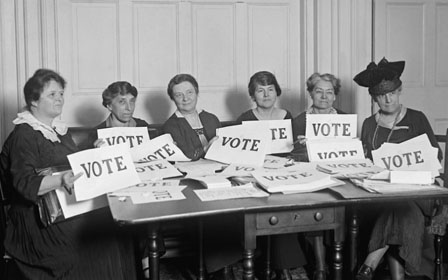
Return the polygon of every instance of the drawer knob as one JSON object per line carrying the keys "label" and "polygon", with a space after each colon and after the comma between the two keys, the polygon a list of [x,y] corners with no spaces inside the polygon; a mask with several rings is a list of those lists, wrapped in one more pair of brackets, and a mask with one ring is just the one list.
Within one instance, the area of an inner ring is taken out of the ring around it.
{"label": "drawer knob", "polygon": [[323,218],[323,214],[320,212],[316,212],[314,216],[315,220],[317,221],[321,221]]}
{"label": "drawer knob", "polygon": [[269,222],[271,225],[275,225],[277,224],[279,220],[278,219],[276,216],[272,216],[271,218],[270,216]]}

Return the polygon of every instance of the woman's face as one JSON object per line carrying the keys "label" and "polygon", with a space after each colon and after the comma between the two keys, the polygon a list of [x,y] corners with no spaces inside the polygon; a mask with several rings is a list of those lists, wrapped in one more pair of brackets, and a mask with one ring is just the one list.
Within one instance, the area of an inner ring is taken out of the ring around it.
{"label": "woman's face", "polygon": [[115,118],[124,123],[125,123],[129,122],[132,118],[135,108],[136,97],[129,93],[125,94],[127,95],[118,95],[114,98],[113,98],[111,102],[107,107],[111,112]]}
{"label": "woman's face", "polygon": [[399,98],[401,94],[401,87],[391,92],[381,95],[375,97],[377,103],[384,114],[392,114],[396,112],[400,109],[400,103]]}
{"label": "woman's face", "polygon": [[64,103],[64,90],[60,84],[53,80],[50,80],[46,85],[43,90],[41,94],[39,100],[31,102],[33,109],[34,107],[33,114],[39,119],[43,118],[48,119],[48,118],[53,119],[61,114]]}
{"label": "woman's face", "polygon": [[195,111],[198,98],[198,94],[193,86],[190,82],[186,81],[181,83],[174,86],[173,89],[173,99],[178,110],[182,113],[191,113]]}
{"label": "woman's face", "polygon": [[266,109],[272,108],[275,104],[277,97],[277,93],[274,85],[266,85],[268,86],[257,85],[257,86],[254,93],[253,99],[257,106]]}
{"label": "woman's face", "polygon": [[310,94],[311,97],[313,102],[313,106],[318,109],[328,109],[332,107],[334,102],[336,99],[334,88],[331,82],[323,80],[319,80]]}

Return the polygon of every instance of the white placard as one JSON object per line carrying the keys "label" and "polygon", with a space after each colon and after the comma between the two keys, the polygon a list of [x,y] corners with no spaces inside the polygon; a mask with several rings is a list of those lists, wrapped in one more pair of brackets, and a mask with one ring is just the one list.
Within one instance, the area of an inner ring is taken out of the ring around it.
{"label": "white placard", "polygon": [[247,165],[262,166],[268,146],[271,141],[271,136],[269,132],[268,124],[264,122],[252,122],[254,123],[248,126],[242,125],[231,126],[217,129],[216,133],[219,138],[213,142],[206,155],[205,158],[229,164],[231,163]]}
{"label": "white placard", "polygon": [[164,134],[140,145],[135,147],[130,150],[134,162],[143,162],[155,160],[160,159],[165,159],[171,161],[190,161],[179,148],[175,145],[171,135],[169,134]]}
{"label": "white placard", "polygon": [[74,174],[83,173],[81,177],[75,181],[74,188],[77,201],[87,200],[115,190],[140,183],[139,177],[136,171],[130,155],[128,144],[118,144],[120,145],[109,146],[81,151],[67,156]]}
{"label": "white placard", "polygon": [[235,164],[231,164],[225,168],[223,172],[219,173],[228,177],[241,176],[251,176],[251,173],[257,170],[263,169],[261,167],[244,165]]}
{"label": "white placard", "polygon": [[340,139],[334,139],[330,141],[326,140],[308,140],[306,144],[307,148],[308,155],[310,162],[333,161],[361,159],[365,159],[363,148],[360,139],[346,139],[348,140]]}
{"label": "white placard", "polygon": [[194,191],[201,201],[211,201],[220,200],[241,198],[254,197],[266,197],[270,195],[267,193],[253,186],[252,183],[249,183],[244,185],[231,187],[230,188],[210,189],[194,190]]}
{"label": "white placard", "polygon": [[112,127],[110,128],[98,129],[97,133],[99,139],[103,139],[106,146],[111,146],[119,144],[127,143],[130,148],[140,145],[150,140],[147,127]]}
{"label": "white placard", "polygon": [[372,151],[372,155],[375,165],[382,167],[389,170],[408,170],[427,171],[431,171],[433,177],[439,176],[439,170],[441,167],[440,163],[437,158],[438,150],[437,148],[432,147],[427,134],[423,134],[406,141],[399,144],[390,143],[386,143],[376,150]]}
{"label": "white placard", "polygon": [[322,139],[330,137],[335,138],[353,138],[357,137],[357,114],[306,114],[306,130],[305,135],[308,140],[313,139]]}
{"label": "white placard", "polygon": [[186,199],[182,191],[186,186],[176,186],[174,187],[156,187],[150,188],[145,192],[131,193],[130,195],[131,199],[134,204],[140,204],[158,202],[162,202]]}
{"label": "white placard", "polygon": [[160,159],[152,161],[149,162],[135,163],[135,168],[142,182],[143,181],[159,180],[161,179],[182,176],[183,174],[176,168],[166,160]]}
{"label": "white placard", "polygon": [[426,184],[431,184],[435,181],[431,178],[431,172],[429,171],[403,171],[395,170],[390,172],[390,182],[394,184],[421,184],[428,185]]}
{"label": "white placard", "polygon": [[279,153],[287,153],[292,151],[293,147],[293,138],[291,120],[263,120],[261,121],[245,121],[241,124],[245,126],[256,125],[260,122],[264,122],[268,124],[268,126],[272,140],[270,144],[267,152],[268,154]]}
{"label": "white placard", "polygon": [[62,209],[65,219],[75,216],[95,210],[101,208],[108,206],[108,202],[105,194],[88,200],[77,202],[75,196],[74,192],[68,193],[64,190],[60,189],[56,189],[55,191]]}

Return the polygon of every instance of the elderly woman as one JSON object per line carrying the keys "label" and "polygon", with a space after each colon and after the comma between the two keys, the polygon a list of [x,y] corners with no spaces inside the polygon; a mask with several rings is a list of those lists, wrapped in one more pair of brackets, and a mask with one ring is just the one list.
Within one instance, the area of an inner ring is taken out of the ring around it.
{"label": "elderly woman", "polygon": [[[275,76],[271,73],[267,71],[261,71],[254,74],[250,79],[248,86],[249,96],[256,105],[256,107],[245,112],[237,119],[237,122],[263,120],[274,120],[293,119],[289,111],[275,107],[277,99],[281,94],[281,89]],[[271,264],[276,273],[276,279],[292,279],[290,269],[303,266],[306,262],[305,257],[299,243],[297,234],[284,234],[282,235],[273,235],[271,238]]]}
{"label": "elderly woman", "polygon": [[0,157],[0,173],[3,187],[9,195],[11,206],[8,212],[8,218],[4,243],[6,251],[13,259],[21,274],[20,279],[135,279],[134,261],[131,242],[126,243],[127,239],[118,237],[118,228],[114,224],[108,207],[47,226],[42,225],[36,208],[36,204],[40,196],[56,189],[71,189],[75,180],[82,174],[74,176],[71,171],[63,172],[57,175],[42,175],[38,173],[39,169],[68,164],[67,155],[76,152],[77,148],[62,122],[57,120],[61,113],[64,103],[64,89],[67,82],[53,70],[39,69],[26,83],[24,89],[26,108],[13,122],[16,126],[5,142]]}
{"label": "elderly woman", "polygon": [[[163,133],[170,133],[177,146],[180,148],[187,157],[193,160],[197,160],[203,157],[216,136],[216,129],[220,127],[220,122],[216,116],[203,110],[197,110],[196,106],[198,101],[199,87],[195,78],[188,74],[178,74],[171,79],[168,85],[167,92],[171,100],[173,100],[177,108],[176,112],[167,120],[163,126]],[[231,265],[241,259],[242,255],[242,251],[239,241],[241,237],[240,235],[239,226],[223,228],[227,224],[233,224],[241,222],[232,215],[220,217],[220,220],[213,219],[205,220],[204,235],[204,256],[207,273],[211,273],[210,279],[233,279],[234,275]],[[230,222],[222,222],[222,219],[228,219]]]}
{"label": "elderly woman", "polygon": [[[306,138],[305,134],[306,124],[306,114],[345,114],[341,110],[334,108],[333,104],[340,90],[341,85],[340,80],[333,75],[328,73],[324,74],[317,73],[313,73],[306,82],[308,94],[309,93],[313,103],[309,109],[303,112],[293,119],[292,124],[293,134],[293,138],[297,140],[291,154],[297,161],[309,161],[306,146]],[[314,275],[314,279],[326,279],[325,258],[325,249],[323,241],[323,232],[314,232],[306,234],[313,237],[313,245],[316,265],[316,269]]]}
{"label": "elderly woman", "polygon": [[[138,93],[137,89],[133,85],[126,81],[118,81],[111,84],[103,91],[102,96],[103,101],[102,102],[103,106],[110,111],[109,116],[95,128],[98,129],[113,127],[146,127],[150,125],[146,121],[133,117]],[[93,143],[93,146],[98,147],[104,144],[103,139],[98,139],[96,131],[89,136],[88,143]]]}
{"label": "elderly woman", "polygon": [[197,110],[196,107],[198,99],[199,89],[198,83],[194,77],[188,74],[178,74],[170,80],[167,90],[170,99],[173,100],[177,108],[176,112],[167,120],[163,126],[163,133],[170,133],[177,145],[189,159],[196,160],[203,157],[211,144],[212,140],[216,135],[216,129],[221,126],[218,118],[214,115],[203,110]]}
{"label": "elderly woman", "polygon": [[[373,273],[383,256],[387,253],[392,280],[405,279],[405,273],[427,276],[432,279],[433,275],[432,257],[426,255],[433,247],[433,243],[428,241],[429,236],[425,231],[425,221],[431,213],[433,208],[430,201],[415,202],[411,201],[405,201],[386,207],[383,205],[374,225],[368,248],[369,253],[355,278],[361,280],[372,279]],[[379,148],[384,143],[400,143],[423,134],[427,135],[433,147],[439,148],[439,158],[443,157],[427,118],[422,112],[407,108],[400,103],[400,97],[402,93],[402,84],[400,77],[404,69],[405,61],[389,62],[384,58],[377,64],[371,62],[366,69],[355,76],[354,80],[359,86],[367,87],[370,95],[379,107],[379,111],[364,121],[362,128],[361,138],[367,155],[370,159],[372,151]]]}

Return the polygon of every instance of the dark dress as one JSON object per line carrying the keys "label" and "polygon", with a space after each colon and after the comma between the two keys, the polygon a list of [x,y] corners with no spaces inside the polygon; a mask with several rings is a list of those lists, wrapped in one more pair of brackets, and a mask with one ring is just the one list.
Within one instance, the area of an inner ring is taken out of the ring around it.
{"label": "dark dress", "polygon": [[[298,235],[294,233],[290,234],[274,235],[271,236],[271,264],[274,269],[287,269],[300,267],[306,264],[306,259],[304,255],[298,239]],[[241,115],[237,120],[238,124],[244,121],[256,121],[259,119],[254,115],[253,110],[248,110]],[[293,119],[291,114],[288,110],[284,118],[285,119]]]}
{"label": "dark dress", "polygon": [[[203,157],[205,153],[198,135],[196,133],[185,118],[180,118],[174,113],[164,124],[162,129],[163,133],[169,133],[176,144],[189,159],[196,160]],[[198,115],[203,127],[205,138],[209,141],[216,136],[216,129],[221,127],[219,119],[214,115],[205,111],[201,111]]]}
{"label": "dark dress", "polygon": [[[293,137],[294,141],[296,141],[298,136],[301,135],[305,135],[306,129],[306,117],[307,111],[305,111],[296,116],[292,121],[292,125]],[[307,152],[306,145],[301,145],[300,143],[296,143],[293,150],[291,154],[296,161],[304,162],[308,162],[309,160]],[[346,114],[346,113],[338,109],[334,109],[337,111],[337,114]]]}
{"label": "dark dress", "polygon": [[[431,213],[433,208],[432,201],[404,201],[390,205],[386,208],[383,204],[377,209],[381,211],[377,214],[373,229],[369,243],[369,253],[387,245],[398,245],[398,254],[405,262],[405,270],[411,274],[418,275],[425,275],[432,279],[433,275],[433,263],[434,257],[432,235],[427,234],[425,227],[425,221]],[[389,143],[400,143],[425,133],[427,134],[433,147],[439,148],[439,159],[441,156],[441,152],[429,123],[426,117],[422,112],[410,109],[408,109],[403,119],[396,124],[396,128],[391,135]],[[368,157],[371,158],[372,147],[379,148],[385,141],[392,130],[378,125],[377,134],[374,140],[375,131],[377,127],[377,122],[374,115],[365,120],[362,127],[361,139]]]}
{"label": "dark dress", "polygon": [[6,191],[11,201],[11,206],[9,210],[4,244],[7,252],[12,256],[25,279],[135,279],[135,265],[132,245],[125,233],[121,234],[113,222],[109,209],[105,208],[71,218],[65,221],[45,227],[42,226],[36,212],[36,202],[38,198],[38,192],[43,176],[36,175],[36,169],[60,165],[68,165],[67,155],[76,152],[77,148],[68,134],[60,137],[61,142],[52,142],[43,137],[42,133],[34,130],[27,124],[21,124],[16,126],[5,142],[0,157],[0,172],[3,187]]}

